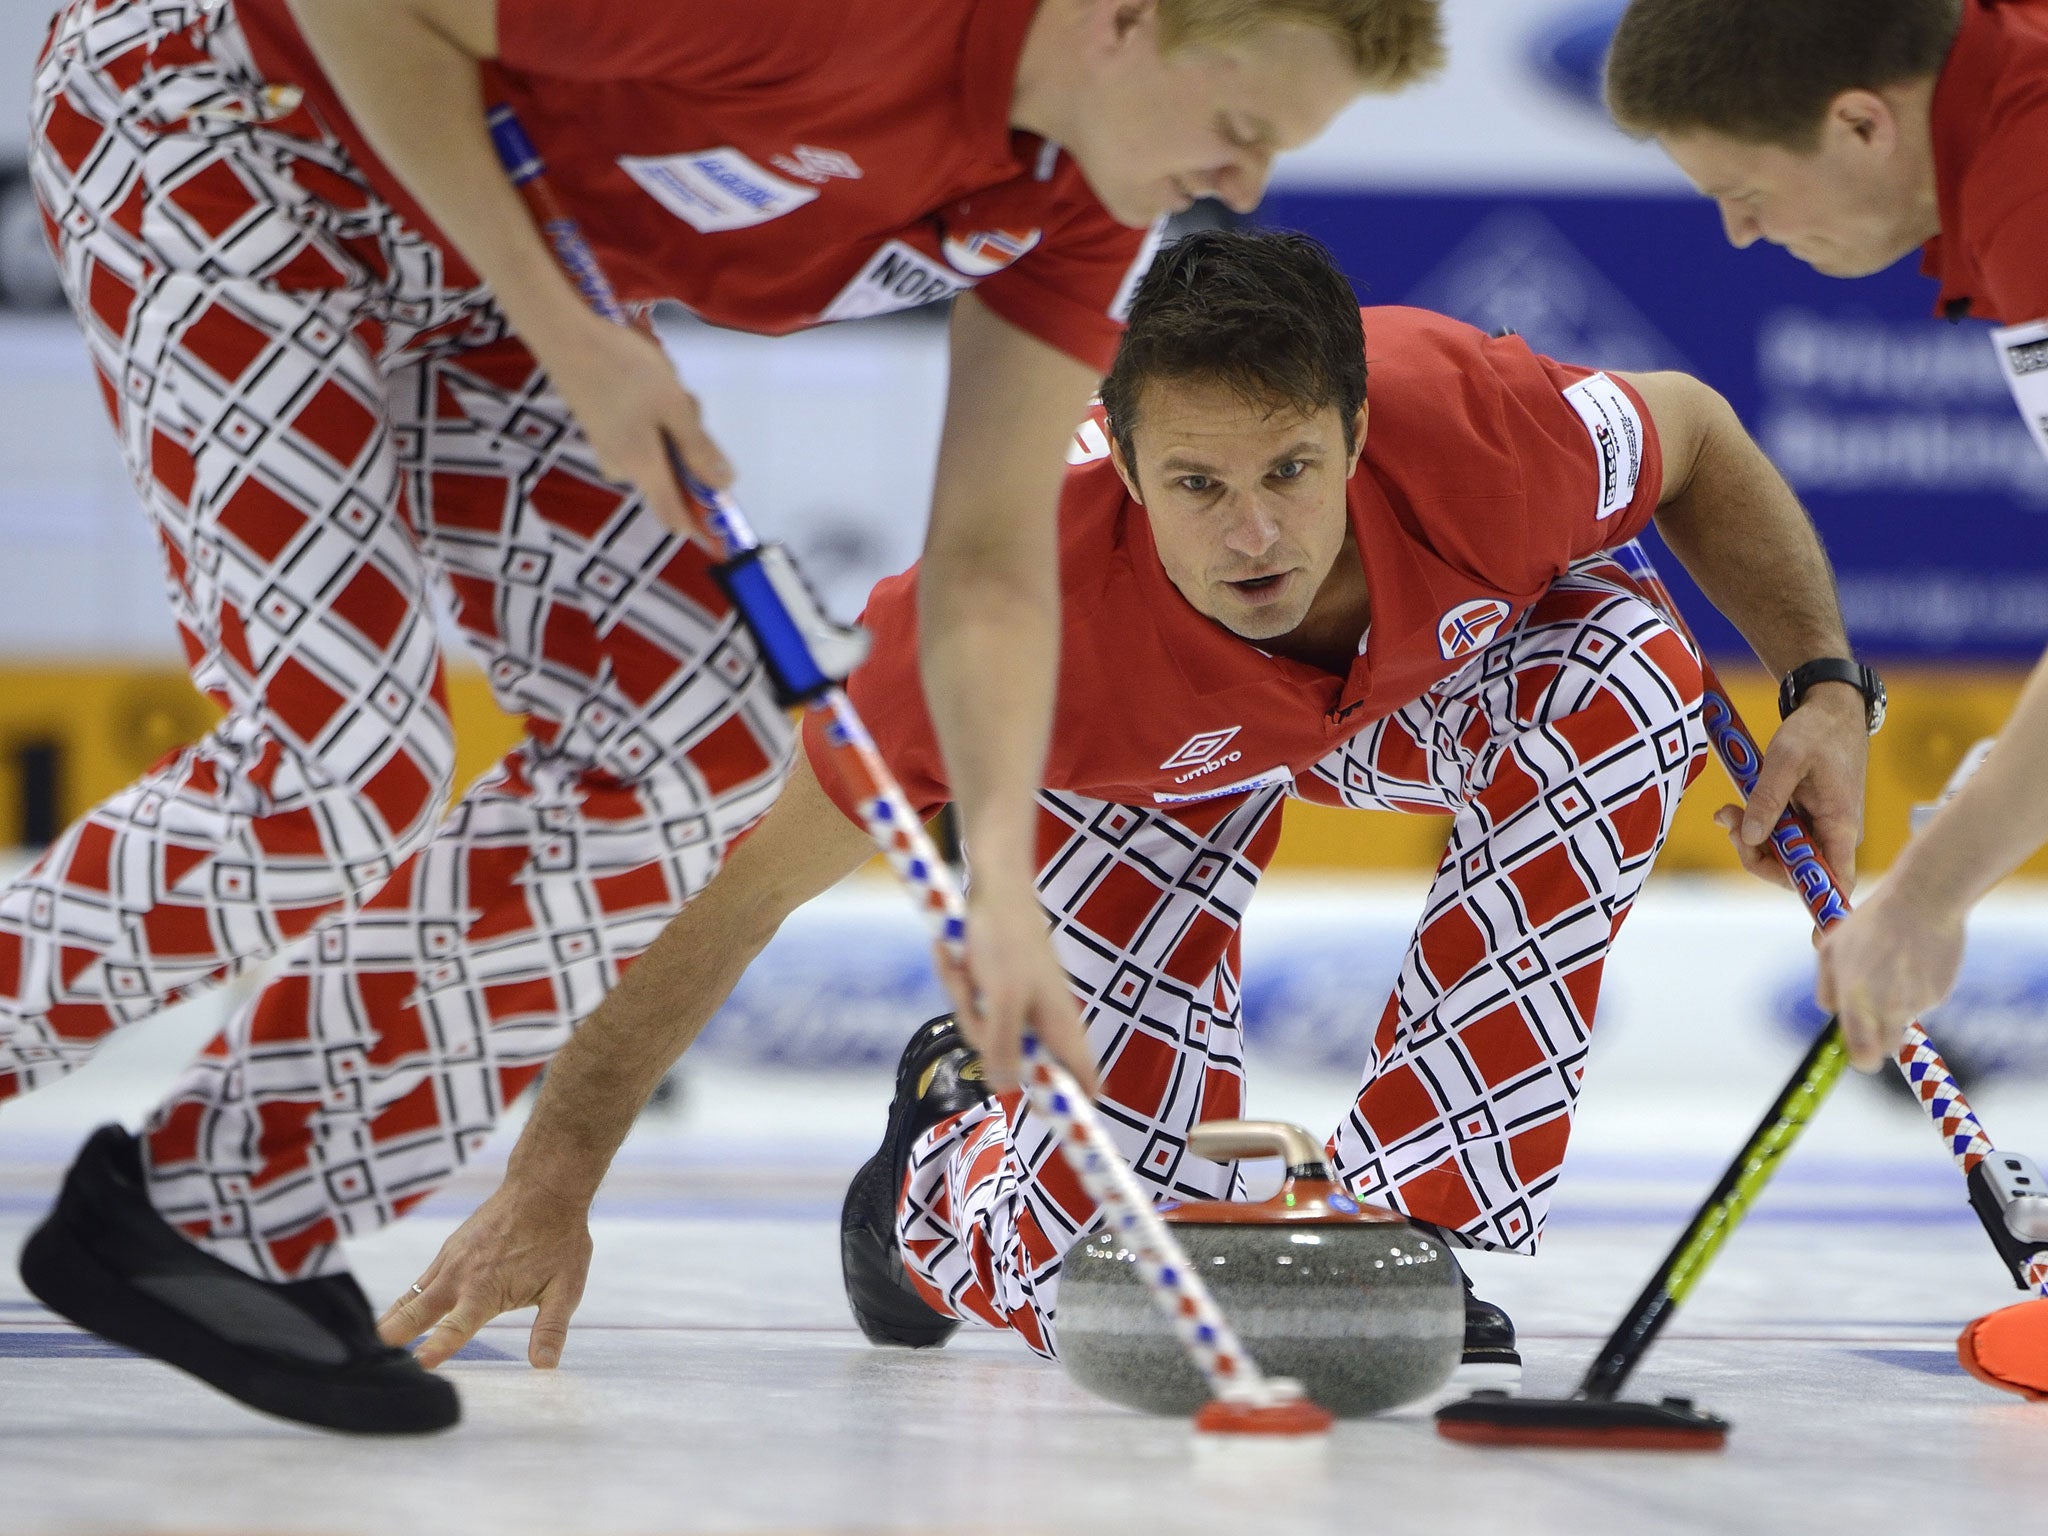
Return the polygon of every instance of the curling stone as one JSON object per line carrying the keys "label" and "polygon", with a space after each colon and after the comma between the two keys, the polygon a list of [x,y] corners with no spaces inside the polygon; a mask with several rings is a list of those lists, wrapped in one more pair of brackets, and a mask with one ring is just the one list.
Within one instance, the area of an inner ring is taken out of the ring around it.
{"label": "curling stone", "polygon": [[[1464,1290],[1458,1270],[1441,1241],[1389,1209],[1360,1204],[1334,1183],[1316,1140],[1296,1125],[1270,1121],[1216,1121],[1193,1128],[1190,1150],[1218,1162],[1280,1155],[1288,1167],[1279,1193],[1262,1203],[1215,1201],[1162,1204],[1159,1209],[1245,1346],[1265,1373],[1297,1380],[1311,1399],[1340,1418],[1362,1416],[1407,1404],[1442,1387],[1460,1362],[1465,1328]],[[1139,1274],[1134,1254],[1110,1231],[1081,1238],[1065,1255],[1058,1296],[1058,1356],[1074,1381],[1103,1397],[1147,1412],[1186,1416],[1208,1402],[1208,1388]]]}

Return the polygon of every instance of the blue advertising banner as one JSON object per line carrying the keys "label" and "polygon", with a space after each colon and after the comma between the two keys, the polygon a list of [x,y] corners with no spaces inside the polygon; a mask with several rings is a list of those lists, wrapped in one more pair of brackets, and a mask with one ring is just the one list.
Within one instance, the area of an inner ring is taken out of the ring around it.
{"label": "blue advertising banner", "polygon": [[[1313,233],[1332,246],[1367,302],[1421,304],[1492,329],[1513,327],[1544,353],[1590,366],[1691,371],[1725,394],[1813,511],[1841,574],[1845,610],[1858,647],[1880,657],[1936,663],[2022,661],[2048,647],[2048,462],[2027,436],[1983,324],[1932,319],[1934,288],[1912,262],[1854,283],[1820,277],[1775,247],[1730,248],[1713,205],[1695,194],[1656,145],[1633,142],[1609,121],[1600,98],[1600,72],[1624,0],[1461,0],[1445,8],[1450,61],[1441,78],[1414,90],[1360,100],[1317,142],[1285,158],[1259,219]],[[1680,592],[1711,649],[1740,652],[1738,638],[1686,587]]]}
{"label": "blue advertising banner", "polygon": [[[1857,283],[1823,278],[1774,247],[1736,251],[1724,241],[1716,208],[1704,199],[1665,195],[1479,194],[1321,189],[1275,191],[1259,211],[1261,223],[1307,231],[1332,247],[1366,303],[1408,303],[1449,313],[1490,330],[1513,327],[1538,350],[1570,362],[1625,369],[1684,369],[1725,394],[1810,508],[1836,563],[1853,641],[1873,656],[1924,661],[2023,660],[2048,647],[2048,468],[2011,401],[1984,324],[1931,319],[1932,286],[1910,262]],[[1701,597],[1674,579],[1687,613],[1712,651],[1746,650]]]}

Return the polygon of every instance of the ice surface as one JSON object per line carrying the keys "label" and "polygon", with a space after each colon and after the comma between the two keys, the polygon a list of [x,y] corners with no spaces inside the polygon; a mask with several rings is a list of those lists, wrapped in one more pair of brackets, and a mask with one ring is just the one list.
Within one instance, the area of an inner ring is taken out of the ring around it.
{"label": "ice surface", "polygon": [[[519,1318],[494,1326],[451,1372],[464,1394],[467,1422],[450,1436],[410,1443],[350,1441],[263,1420],[160,1366],[112,1351],[40,1311],[0,1266],[0,1536],[109,1532],[646,1536],[669,1532],[846,1533],[1222,1532],[1735,1533],[2042,1529],[2048,1504],[2048,1409],[1995,1393],[1959,1373],[1952,1340],[1967,1318],[2017,1299],[1963,1202],[1960,1181],[1916,1109],[1861,1080],[1846,1081],[1637,1376],[1636,1393],[1689,1395],[1735,1424],[1720,1455],[1483,1450],[1441,1442],[1421,1414],[1339,1426],[1325,1455],[1273,1464],[1197,1455],[1184,1423],[1147,1419],[1091,1399],[1007,1338],[963,1334],[942,1352],[878,1352],[854,1331],[839,1293],[834,1220],[844,1180],[874,1145],[888,1084],[880,1068],[812,1075],[705,1063],[690,1073],[680,1114],[642,1125],[595,1214],[596,1266],[562,1369],[530,1371]],[[1797,1056],[1729,1015],[1716,1022],[1724,1067],[1702,1072],[1703,1045],[1641,1030],[1590,1072],[1587,1107],[1539,1258],[1471,1257],[1475,1278],[1521,1325],[1529,1391],[1566,1392]],[[64,1085],[0,1109],[0,1250],[11,1252],[47,1202],[63,1163],[96,1117],[137,1115],[212,1020],[167,1017]],[[355,1249],[358,1271],[379,1304],[401,1291],[498,1174],[487,1162],[405,1224]],[[1325,1126],[1349,1097],[1345,1078],[1257,1073],[1250,1111]],[[1993,1133],[2040,1156],[2048,1093],[1993,1083],[1975,1096]]]}

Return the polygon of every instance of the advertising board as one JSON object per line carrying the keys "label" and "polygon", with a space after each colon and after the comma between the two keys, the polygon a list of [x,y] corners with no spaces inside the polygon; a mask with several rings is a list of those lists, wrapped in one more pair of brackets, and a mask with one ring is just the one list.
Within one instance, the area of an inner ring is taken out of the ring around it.
{"label": "advertising board", "polygon": [[[1608,122],[1598,100],[1598,72],[1621,0],[1464,0],[1449,9],[1452,62],[1443,79],[1412,94],[1360,103],[1317,144],[1288,160],[1258,216],[1265,224],[1302,229],[1331,244],[1367,303],[1420,305],[1525,336],[1536,349],[1573,362],[1620,369],[1680,368],[1706,379],[1727,397],[1808,505],[1836,562],[1853,640],[1874,657],[1929,662],[2023,660],[2048,646],[2048,464],[2015,408],[1986,324],[1932,319],[1934,288],[1912,261],[1852,283],[1821,277],[1775,247],[1730,248],[1714,205],[1694,195],[1654,146],[1633,143]],[[1684,583],[1674,582],[1710,650],[1738,651],[1740,640]]]}

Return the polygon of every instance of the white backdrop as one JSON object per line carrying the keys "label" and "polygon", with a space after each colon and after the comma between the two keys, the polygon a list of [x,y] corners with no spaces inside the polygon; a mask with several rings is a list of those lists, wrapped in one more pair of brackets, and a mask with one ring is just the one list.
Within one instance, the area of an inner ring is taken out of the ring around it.
{"label": "white backdrop", "polygon": [[[705,402],[712,428],[740,469],[739,494],[765,536],[792,543],[807,574],[841,618],[853,616],[874,581],[911,563],[921,543],[945,390],[944,331],[933,316],[831,327],[771,342],[682,320],[664,332],[681,371]],[[175,662],[179,654],[162,591],[157,553],[119,459],[79,337],[68,313],[0,316],[0,567],[7,596],[0,604],[0,656],[20,658],[90,657]]]}
{"label": "white backdrop", "polygon": [[1397,96],[1361,99],[1314,143],[1282,159],[1275,178],[1279,189],[1414,190],[1473,192],[1608,191],[1688,193],[1683,179],[1655,147],[1634,143],[1609,122],[1581,75],[1569,75],[1558,64],[1576,34],[1609,24],[1623,11],[1623,0],[1446,0],[1448,67],[1435,81]]}

